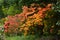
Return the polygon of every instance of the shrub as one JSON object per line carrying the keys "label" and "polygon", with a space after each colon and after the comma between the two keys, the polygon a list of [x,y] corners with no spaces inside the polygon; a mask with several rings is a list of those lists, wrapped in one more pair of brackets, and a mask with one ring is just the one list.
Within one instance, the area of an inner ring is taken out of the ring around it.
{"label": "shrub", "polygon": [[5,34],[10,35],[15,35],[13,34],[17,35],[15,34],[19,35],[23,34],[24,35],[28,35],[32,34],[32,35],[36,34],[40,35],[45,34],[43,35],[50,34],[55,34],[56,33],[55,28],[56,30],[55,26],[55,22],[57,22],[53,20],[55,20],[54,17],[55,16],[53,12],[52,13],[53,10],[51,8],[52,4],[48,4],[44,7],[43,8],[39,6],[41,5],[37,4],[33,3],[34,4],[31,4],[29,8],[27,6],[23,6],[22,10],[23,8],[23,10],[21,14],[17,14],[14,16],[8,16],[6,21],[5,22],[4,26],[5,30],[4,29]]}

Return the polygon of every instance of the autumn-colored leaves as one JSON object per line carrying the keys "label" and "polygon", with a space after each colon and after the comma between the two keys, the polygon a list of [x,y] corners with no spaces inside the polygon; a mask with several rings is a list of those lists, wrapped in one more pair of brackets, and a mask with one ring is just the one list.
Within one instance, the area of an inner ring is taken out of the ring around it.
{"label": "autumn-colored leaves", "polygon": [[[40,28],[41,26],[43,26],[43,20],[45,16],[45,13],[46,11],[51,9],[51,6],[52,4],[49,4],[45,8],[42,8],[42,7],[41,8],[39,4],[35,4],[34,3],[30,5],[30,7],[29,8],[27,6],[23,6],[23,8],[22,9],[24,10],[22,12],[21,14],[17,14],[15,16],[9,16],[7,17],[8,20],[7,19],[4,26],[5,29],[4,30],[5,33],[9,33],[10,34],[10,33],[15,33],[16,32],[18,34],[18,33],[24,33],[24,35],[26,35],[31,33],[36,33],[34,32],[36,29],[38,31],[37,29],[34,28],[38,28],[39,27]],[[34,30],[33,30],[34,29]],[[32,31],[31,30],[32,30]]]}

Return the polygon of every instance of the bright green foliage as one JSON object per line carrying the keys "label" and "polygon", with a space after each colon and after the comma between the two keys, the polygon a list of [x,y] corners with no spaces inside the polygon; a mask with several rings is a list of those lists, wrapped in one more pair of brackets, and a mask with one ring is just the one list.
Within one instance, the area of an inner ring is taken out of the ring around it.
{"label": "bright green foliage", "polygon": [[8,15],[12,15],[16,14],[16,10],[14,6],[10,6],[7,12]]}

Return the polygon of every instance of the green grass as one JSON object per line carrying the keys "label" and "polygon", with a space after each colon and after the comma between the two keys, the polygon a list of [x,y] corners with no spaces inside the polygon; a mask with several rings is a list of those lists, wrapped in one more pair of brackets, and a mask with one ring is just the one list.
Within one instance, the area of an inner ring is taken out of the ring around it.
{"label": "green grass", "polygon": [[7,37],[6,40],[20,40],[20,37],[18,36],[14,36],[16,37]]}
{"label": "green grass", "polygon": [[36,36],[29,35],[31,36],[16,36],[10,37],[6,37],[5,40],[35,40],[36,38]]}
{"label": "green grass", "polygon": [[58,37],[56,36],[44,36],[38,37],[34,35],[30,35],[26,36],[17,36],[5,37],[5,40],[48,40],[59,39],[55,37]]}

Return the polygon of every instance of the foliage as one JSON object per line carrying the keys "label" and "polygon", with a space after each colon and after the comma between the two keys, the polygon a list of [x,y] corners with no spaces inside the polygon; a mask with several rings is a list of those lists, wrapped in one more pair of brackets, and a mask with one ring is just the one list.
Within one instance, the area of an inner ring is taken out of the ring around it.
{"label": "foliage", "polygon": [[4,40],[3,31],[4,31],[3,27],[0,26],[0,40]]}
{"label": "foliage", "polygon": [[[21,13],[22,11],[21,12],[22,8],[21,10],[22,6],[27,5],[28,6],[32,3],[40,3],[38,4],[42,3],[46,4],[51,3],[56,3],[58,1],[56,0],[48,0],[50,1],[46,0],[0,0],[0,8],[1,12],[0,10],[0,15],[4,15],[2,16],[0,16],[2,18],[6,17],[7,15],[12,15],[10,14],[15,15],[17,13]],[[16,7],[14,7],[15,4]],[[7,11],[8,10],[9,10],[11,11]],[[8,12],[8,14],[6,13]],[[13,7],[12,8],[12,6],[13,6]],[[11,8],[11,9],[10,10],[10,8]],[[14,10],[14,8],[15,8],[15,9]],[[15,11],[16,11],[16,12],[15,13]],[[14,12],[14,13],[13,14],[13,12]]]}
{"label": "foliage", "polygon": [[5,29],[4,32],[9,35],[16,34],[22,34],[26,35],[33,34],[33,35],[38,33],[40,35],[43,33],[43,29],[45,25],[44,24],[43,20],[44,20],[46,12],[45,14],[45,12],[49,10],[51,10],[51,8],[50,8],[52,4],[48,4],[45,8],[40,7],[40,5],[38,4],[33,3],[33,5],[32,3],[29,9],[27,6],[23,6],[22,10],[23,8],[23,12],[21,14],[17,14],[14,16],[8,16],[4,26]]}
{"label": "foliage", "polygon": [[[9,40],[9,39],[12,40],[18,40],[16,39],[21,40],[30,40],[28,39],[33,40],[35,40],[36,37],[35,36],[31,36],[31,35],[35,35],[39,36],[44,35],[44,36],[53,35],[53,36],[58,35],[60,36],[60,1],[58,0],[0,0],[0,26],[4,24],[4,29],[2,29],[0,28],[0,40],[1,40],[1,38],[4,36],[2,34],[4,33],[2,31],[4,30],[5,35],[10,36],[14,36],[19,35],[19,37],[13,37],[11,38],[9,37],[8,39],[7,37],[7,40]],[[45,39],[45,37],[44,37],[40,40]],[[24,36],[21,36],[22,35]]]}
{"label": "foliage", "polygon": [[30,35],[28,36],[17,36],[9,37],[5,37],[6,39],[4,40],[34,40],[39,39],[34,35]]}
{"label": "foliage", "polygon": [[2,6],[2,10],[5,16],[10,15],[14,15],[18,13],[19,13],[21,12],[17,9],[16,5],[11,6],[13,5],[9,6],[9,8],[4,8],[6,7]]}
{"label": "foliage", "polygon": [[30,35],[26,36],[18,36],[8,37],[7,36],[5,40],[52,40],[56,39],[59,40],[57,36],[48,36],[36,37],[36,35]]}

